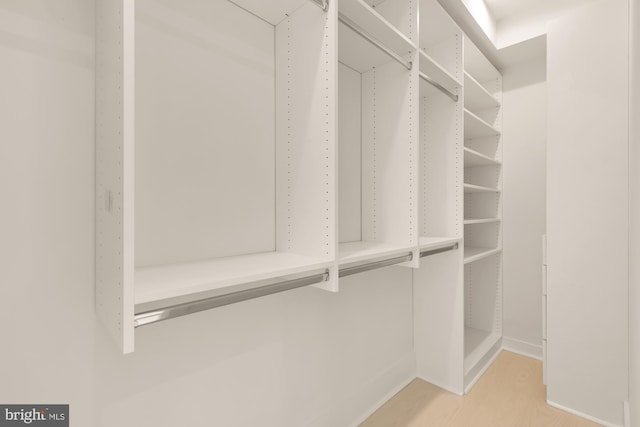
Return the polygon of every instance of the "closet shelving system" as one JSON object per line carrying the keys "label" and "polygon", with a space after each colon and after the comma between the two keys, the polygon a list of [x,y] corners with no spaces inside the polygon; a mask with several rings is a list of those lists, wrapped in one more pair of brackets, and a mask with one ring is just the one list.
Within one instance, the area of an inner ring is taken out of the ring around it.
{"label": "closet shelving system", "polygon": [[501,126],[501,95],[502,79],[500,74],[472,42],[466,37],[464,51],[464,190],[465,194],[464,207],[464,292],[465,296],[464,363],[465,389],[469,388],[497,354],[501,345],[502,329],[502,257],[502,236],[501,213],[502,209]]}
{"label": "closet shelving system", "polygon": [[452,87],[446,68],[420,68],[417,32],[418,3],[413,0],[362,1],[246,0],[207,2],[176,0],[98,1],[96,9],[97,55],[96,80],[97,86],[96,311],[125,354],[134,350],[134,329],[143,325],[244,300],[309,285],[336,292],[341,277],[393,264],[416,268],[425,256],[457,249],[462,234],[420,227],[419,95],[421,70],[440,82],[435,88]]}

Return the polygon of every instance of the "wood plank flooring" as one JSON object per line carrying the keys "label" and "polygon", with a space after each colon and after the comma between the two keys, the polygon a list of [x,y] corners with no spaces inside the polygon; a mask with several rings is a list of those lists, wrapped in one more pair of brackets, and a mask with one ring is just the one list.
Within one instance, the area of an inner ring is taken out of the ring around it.
{"label": "wood plank flooring", "polygon": [[414,380],[366,420],[360,427],[419,427],[430,426],[493,427],[511,427],[538,426],[551,427],[596,426],[600,425],[551,407],[545,401],[546,390],[542,382],[542,365],[540,361],[509,352],[503,351],[467,396],[458,396],[419,379]]}

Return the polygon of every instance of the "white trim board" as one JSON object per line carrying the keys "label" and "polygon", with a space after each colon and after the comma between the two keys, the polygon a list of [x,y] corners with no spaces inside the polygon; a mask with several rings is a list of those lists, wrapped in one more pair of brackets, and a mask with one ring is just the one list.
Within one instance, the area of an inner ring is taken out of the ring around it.
{"label": "white trim board", "polygon": [[517,354],[535,359],[542,361],[543,357],[543,352],[542,345],[533,344],[512,338],[506,337],[503,336],[503,350],[509,351]]}
{"label": "white trim board", "polygon": [[604,421],[599,419],[580,412],[563,406],[555,403],[551,401],[547,400],[547,404],[550,406],[563,411],[582,418],[602,425],[606,427],[624,427],[621,425],[615,424]]}

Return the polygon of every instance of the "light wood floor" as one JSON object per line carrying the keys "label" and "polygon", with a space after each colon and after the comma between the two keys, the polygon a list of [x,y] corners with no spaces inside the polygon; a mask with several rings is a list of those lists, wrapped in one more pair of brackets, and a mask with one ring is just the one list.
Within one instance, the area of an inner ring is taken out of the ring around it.
{"label": "light wood floor", "polygon": [[551,407],[545,403],[546,390],[542,382],[542,365],[540,361],[532,359],[509,352],[503,351],[492,365],[474,387],[470,393],[462,397],[448,392],[419,379],[414,380],[364,422],[360,427],[414,427],[435,426],[494,427],[555,426],[560,427],[583,426],[599,426],[591,422]]}

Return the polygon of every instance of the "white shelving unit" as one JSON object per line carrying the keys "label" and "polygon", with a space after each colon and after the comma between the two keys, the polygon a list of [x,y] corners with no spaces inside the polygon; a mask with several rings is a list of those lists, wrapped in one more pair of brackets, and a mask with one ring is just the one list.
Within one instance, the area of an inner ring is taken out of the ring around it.
{"label": "white shelving unit", "polygon": [[465,304],[464,335],[464,390],[470,389],[498,353],[501,346],[502,326],[501,312],[502,296],[502,276],[501,241],[502,237],[501,210],[502,167],[501,156],[501,75],[473,44],[466,37],[464,56],[464,104],[465,108],[464,189],[465,196],[464,221],[464,281]]}

